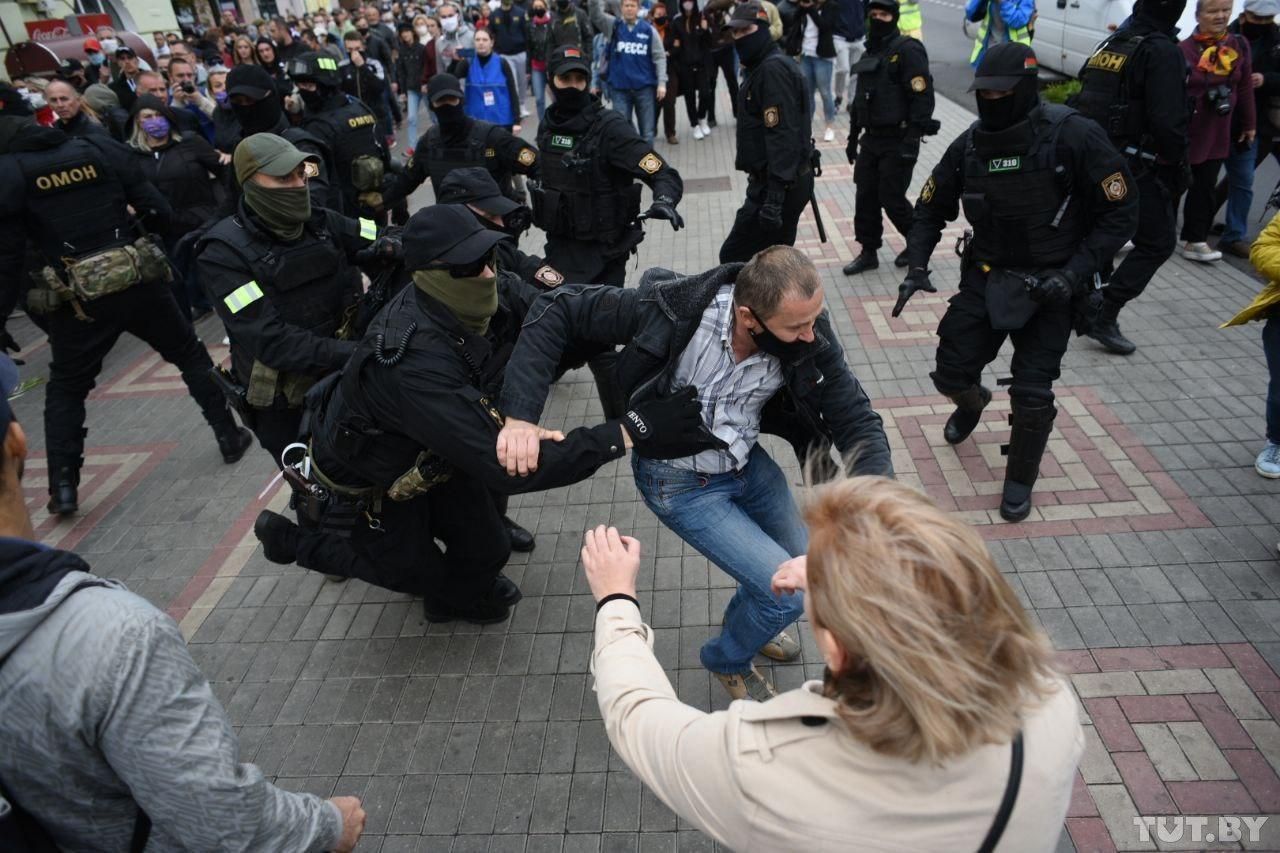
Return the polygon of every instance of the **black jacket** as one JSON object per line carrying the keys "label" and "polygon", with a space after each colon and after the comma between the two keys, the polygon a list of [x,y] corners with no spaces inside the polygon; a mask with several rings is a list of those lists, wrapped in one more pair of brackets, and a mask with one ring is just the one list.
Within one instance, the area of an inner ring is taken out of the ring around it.
{"label": "black jacket", "polygon": [[798,56],[802,51],[804,32],[808,20],[812,20],[817,27],[818,35],[816,50],[817,56],[821,58],[834,58],[836,54],[833,37],[840,23],[840,13],[836,0],[827,0],[827,2],[806,7],[796,6],[796,14],[787,24],[783,39],[787,54]]}
{"label": "black jacket", "polygon": [[667,28],[664,43],[668,45],[669,61],[681,68],[689,69],[710,64],[710,55],[713,44],[713,35],[709,24],[705,29],[701,25],[704,18],[696,8],[690,16],[682,14],[676,16]]}
{"label": "black jacket", "polygon": [[[1263,75],[1263,84],[1253,90],[1256,103],[1257,128],[1259,136],[1274,136],[1280,131],[1270,119],[1269,103],[1274,103],[1280,108],[1280,26],[1273,24],[1267,26],[1261,37],[1249,39],[1252,72]],[[1237,19],[1228,28],[1229,32],[1242,36],[1241,19]],[[1238,131],[1233,130],[1233,138],[1239,137]],[[1236,111],[1232,117],[1240,114]]]}
{"label": "black jacket", "polygon": [[[530,310],[508,366],[499,406],[506,416],[537,423],[565,348],[586,343],[621,344],[615,375],[631,406],[667,393],[679,358],[696,331],[704,311],[722,286],[734,281],[743,264],[733,262],[687,278],[662,268],[647,271],[637,289],[567,284],[538,298]],[[762,411],[761,431],[785,437],[802,457],[812,448],[828,451],[833,444],[843,455],[856,454],[855,473],[892,475],[891,453],[880,417],[847,365],[827,313],[822,314],[815,325],[816,342],[809,353],[782,365],[784,384]]]}
{"label": "black jacket", "polygon": [[161,148],[146,151],[130,147],[143,173],[169,201],[175,211],[164,232],[166,245],[171,246],[186,233],[197,229],[216,216],[220,205],[220,183],[223,170],[216,151],[201,136],[183,136],[180,141],[172,142]]}
{"label": "black jacket", "polygon": [[401,42],[398,47],[398,51],[394,69],[394,78],[399,88],[399,94],[405,94],[411,91],[419,91],[424,85],[424,74],[426,59],[426,47],[421,43],[405,44]]}

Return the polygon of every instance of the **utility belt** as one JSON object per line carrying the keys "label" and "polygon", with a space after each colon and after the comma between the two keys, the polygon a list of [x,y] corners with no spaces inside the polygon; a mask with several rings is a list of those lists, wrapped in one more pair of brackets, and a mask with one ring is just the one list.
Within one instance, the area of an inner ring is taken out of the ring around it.
{"label": "utility belt", "polygon": [[[765,183],[769,182],[769,171],[765,168],[760,170],[750,171],[747,175],[749,184],[753,185]],[[814,168],[812,157],[805,159],[804,163],[797,171],[796,178],[798,179],[814,174]]]}
{"label": "utility belt", "polygon": [[640,213],[642,186],[636,182],[606,193],[567,192],[548,187],[544,184],[530,185],[530,198],[534,222],[549,235],[593,242],[610,243],[617,241],[632,225]]}
{"label": "utility belt", "polygon": [[95,252],[79,258],[63,258],[64,274],[47,265],[31,274],[36,286],[28,293],[27,308],[37,314],[49,314],[66,304],[71,304],[79,319],[87,321],[92,320],[82,310],[81,303],[126,290],[143,282],[170,282],[173,278],[173,271],[165,254],[147,235],[132,243]]}

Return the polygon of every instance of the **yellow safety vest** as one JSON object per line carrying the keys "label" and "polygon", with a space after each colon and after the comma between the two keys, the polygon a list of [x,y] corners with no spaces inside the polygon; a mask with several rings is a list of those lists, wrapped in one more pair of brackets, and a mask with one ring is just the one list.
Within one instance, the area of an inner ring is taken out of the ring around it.
{"label": "yellow safety vest", "polygon": [[898,26],[899,32],[920,40],[922,31],[922,16],[918,2],[905,2],[900,4]]}
{"label": "yellow safety vest", "polygon": [[[976,64],[986,45],[989,23],[989,14],[980,22],[978,31],[970,58],[970,65]],[[1031,46],[1032,42],[1033,30],[1032,26],[1016,28],[1006,25],[1006,30],[1011,41]]]}

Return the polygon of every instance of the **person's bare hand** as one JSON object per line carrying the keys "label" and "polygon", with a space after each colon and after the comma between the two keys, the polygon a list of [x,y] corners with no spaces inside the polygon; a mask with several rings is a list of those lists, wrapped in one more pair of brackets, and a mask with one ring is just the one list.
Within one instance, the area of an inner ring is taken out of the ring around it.
{"label": "person's bare hand", "polygon": [[232,155],[224,152],[219,152],[218,156],[220,165],[226,165],[232,163]]}
{"label": "person's bare hand", "polygon": [[333,849],[334,853],[350,853],[356,845],[364,829],[366,818],[366,813],[358,797],[341,796],[329,799],[339,810],[342,816],[343,829],[341,837]]}
{"label": "person's bare hand", "polygon": [[802,555],[793,558],[781,564],[773,576],[771,582],[771,589],[775,595],[791,594],[807,591],[807,555]]}
{"label": "person's bare hand", "polygon": [[1264,76],[1260,73],[1255,72],[1251,74],[1251,82],[1253,88],[1260,88],[1264,83]]}
{"label": "person's bare hand", "polygon": [[662,102],[665,98],[667,90],[666,86],[658,86],[655,94],[657,102]]}
{"label": "person's bare hand", "polygon": [[1256,130],[1251,130],[1247,131],[1244,131],[1240,136],[1238,141],[1247,145],[1252,143],[1256,135]]}
{"label": "person's bare hand", "polygon": [[544,432],[536,424],[512,418],[507,418],[498,436],[496,447],[498,463],[506,469],[508,476],[525,476],[537,470],[541,442]]}
{"label": "person's bare hand", "polygon": [[621,535],[616,528],[601,525],[587,531],[584,537],[585,544],[580,553],[588,583],[595,600],[599,601],[612,594],[625,594],[634,598],[636,594],[636,580],[639,571],[641,548],[640,542],[632,537]]}
{"label": "person's bare hand", "polygon": [[515,124],[512,128],[512,133],[517,135],[521,133],[523,127],[519,124]]}

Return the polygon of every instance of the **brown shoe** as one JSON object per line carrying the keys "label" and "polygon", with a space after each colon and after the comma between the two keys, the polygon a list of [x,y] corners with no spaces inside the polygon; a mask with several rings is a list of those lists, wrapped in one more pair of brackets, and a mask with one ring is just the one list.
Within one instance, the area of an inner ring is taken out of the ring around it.
{"label": "brown shoe", "polygon": [[666,139],[667,143],[671,145],[678,145],[679,143],[677,136],[674,134],[667,134]]}
{"label": "brown shoe", "polygon": [[748,700],[760,702],[766,701],[778,695],[776,690],[770,682],[761,674],[754,664],[748,672],[732,674],[712,673],[723,684],[733,700]]}
{"label": "brown shoe", "polygon": [[1220,242],[1218,248],[1223,252],[1241,258],[1248,259],[1250,254],[1251,244],[1246,241],[1240,240],[1241,241]]}
{"label": "brown shoe", "polygon": [[791,662],[797,660],[801,654],[801,645],[784,631],[779,633],[759,650],[760,654],[771,659],[782,662]]}

